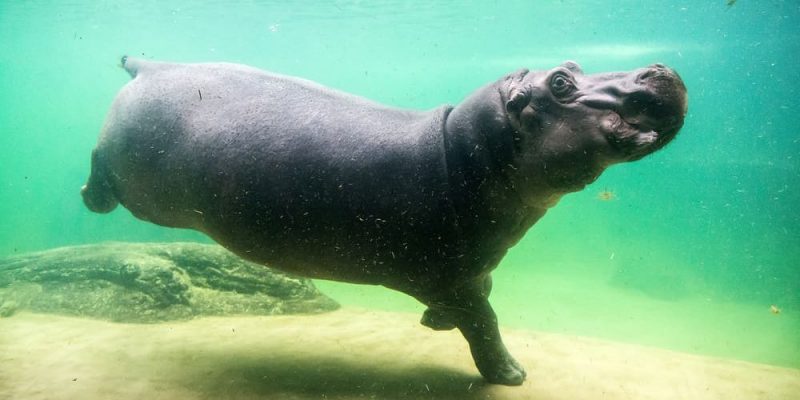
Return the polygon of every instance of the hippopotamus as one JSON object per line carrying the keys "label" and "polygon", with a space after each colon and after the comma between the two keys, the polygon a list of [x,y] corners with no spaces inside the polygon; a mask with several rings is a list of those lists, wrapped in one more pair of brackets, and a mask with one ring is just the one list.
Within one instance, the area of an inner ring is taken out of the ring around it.
{"label": "hippopotamus", "polygon": [[544,71],[518,70],[480,88],[456,106],[446,105],[425,111],[389,107],[306,80],[230,63],[177,64],[124,57],[121,64],[133,79],[121,89],[111,107],[91,159],[91,174],[80,192],[89,210],[105,214],[121,204],[138,218],[161,226],[199,230],[242,258],[305,277],[384,286],[408,294],[427,306],[420,323],[437,330],[459,329],[467,341],[478,370],[488,382],[519,386],[527,375],[502,342],[496,315],[490,304],[491,273],[507,252],[563,195],[583,189],[611,165],[640,159],[669,144],[683,125],[688,96],[681,78],[671,69],[659,63],[628,72],[585,74],[575,61]]}

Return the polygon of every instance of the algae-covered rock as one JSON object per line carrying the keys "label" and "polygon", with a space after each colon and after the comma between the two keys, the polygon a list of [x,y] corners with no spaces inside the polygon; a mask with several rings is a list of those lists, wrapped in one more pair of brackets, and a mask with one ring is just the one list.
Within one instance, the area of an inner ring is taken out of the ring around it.
{"label": "algae-covered rock", "polygon": [[338,304],[318,291],[310,280],[293,276],[256,264],[245,261],[219,246],[191,243],[106,243],[61,248],[0,259],[0,316],[9,316],[20,310],[91,317],[123,322],[154,322],[208,315],[250,314],[265,315],[326,312],[338,308]]}

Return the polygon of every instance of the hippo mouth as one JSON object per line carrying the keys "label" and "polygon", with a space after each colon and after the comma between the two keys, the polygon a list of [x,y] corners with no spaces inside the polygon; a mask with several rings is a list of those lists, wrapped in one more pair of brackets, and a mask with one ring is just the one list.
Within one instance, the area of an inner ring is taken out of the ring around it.
{"label": "hippo mouth", "polygon": [[[610,145],[631,160],[638,159],[661,148],[673,139],[683,124],[683,115],[664,112],[636,112],[626,111],[619,107],[610,106],[606,105],[604,114],[601,118],[600,128],[604,133],[606,138]],[[654,107],[650,111],[659,109]]]}
{"label": "hippo mouth", "polygon": [[647,146],[656,142],[660,136],[658,131],[651,127],[635,119],[626,119],[616,111],[610,111],[608,118],[606,120],[606,126],[607,138],[611,144],[617,147],[623,148],[632,146],[636,147]]}

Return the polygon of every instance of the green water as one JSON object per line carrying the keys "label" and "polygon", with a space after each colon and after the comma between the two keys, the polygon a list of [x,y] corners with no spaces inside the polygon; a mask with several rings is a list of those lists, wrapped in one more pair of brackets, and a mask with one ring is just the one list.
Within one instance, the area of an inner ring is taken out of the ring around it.
{"label": "green water", "polygon": [[[800,4],[796,1],[701,1],[607,1],[433,2],[201,2],[40,2],[3,1],[0,8],[0,256],[67,245],[115,240],[138,241],[209,240],[197,233],[158,227],[136,220],[123,208],[107,216],[89,213],[77,193],[89,173],[89,156],[111,100],[129,76],[117,67],[121,54],[184,62],[219,61],[238,62],[310,79],[395,106],[425,109],[444,103],[457,103],[472,90],[517,68],[550,68],[567,59],[577,60],[587,73],[631,69],[662,61],[679,71],[689,89],[689,114],[681,134],[668,148],[640,162],[613,167],[585,191],[567,196],[512,250],[496,272],[493,300],[503,326],[599,337],[691,352],[800,368],[800,178]],[[381,289],[322,282],[319,287],[346,304],[404,311],[422,310],[413,301]],[[614,200],[600,201],[598,192],[613,191]],[[771,304],[780,307],[781,314],[770,313]]]}

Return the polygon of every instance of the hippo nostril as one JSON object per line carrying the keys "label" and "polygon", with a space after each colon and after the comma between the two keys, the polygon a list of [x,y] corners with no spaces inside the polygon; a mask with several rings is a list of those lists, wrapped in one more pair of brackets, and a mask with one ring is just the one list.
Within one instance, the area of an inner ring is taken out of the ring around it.
{"label": "hippo nostril", "polygon": [[673,74],[671,70],[663,64],[657,63],[646,68],[638,77],[638,81],[642,81],[656,77],[669,76]]}
{"label": "hippo nostril", "polygon": [[641,81],[646,80],[650,78],[654,75],[656,71],[653,69],[647,69],[638,76],[637,81]]}
{"label": "hippo nostril", "polygon": [[667,67],[660,64],[656,64],[639,73],[635,81],[638,84],[644,85],[658,92],[669,90],[669,88],[677,86],[684,87],[680,79],[674,71]]}

